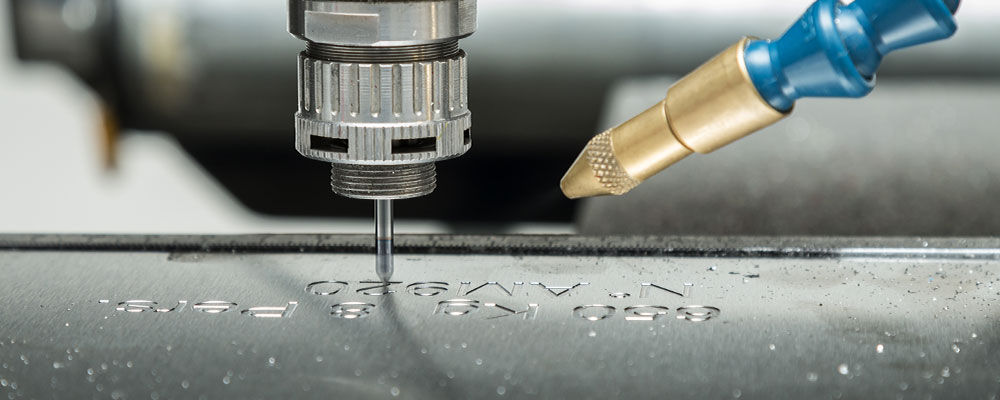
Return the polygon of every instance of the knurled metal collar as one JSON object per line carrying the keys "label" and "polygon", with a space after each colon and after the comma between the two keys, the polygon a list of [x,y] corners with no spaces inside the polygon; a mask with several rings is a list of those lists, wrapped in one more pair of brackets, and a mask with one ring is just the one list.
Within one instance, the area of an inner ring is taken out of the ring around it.
{"label": "knurled metal collar", "polygon": [[406,46],[462,38],[470,35],[476,30],[476,0],[399,1],[376,2],[306,0],[289,0],[289,32],[301,39],[318,43],[352,46]]}
{"label": "knurled metal collar", "polygon": [[464,51],[450,58],[426,61],[376,64],[348,63],[315,59],[302,52],[299,57],[299,108],[296,114],[296,148],[306,157],[334,163],[380,164],[396,164],[439,161],[461,155],[471,147],[471,114],[468,108],[467,67]]}

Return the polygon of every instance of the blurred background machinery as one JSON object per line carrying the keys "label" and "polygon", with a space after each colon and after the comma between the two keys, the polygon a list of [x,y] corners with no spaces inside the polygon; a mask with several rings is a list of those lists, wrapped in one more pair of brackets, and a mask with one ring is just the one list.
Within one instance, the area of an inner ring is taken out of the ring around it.
{"label": "blurred background machinery", "polygon": [[[1000,191],[1000,166],[995,159],[1000,100],[999,4],[969,1],[958,15],[959,32],[949,41],[901,51],[885,59],[876,93],[860,101],[821,100],[802,104],[792,118],[725,149],[680,165],[622,198],[572,202],[559,195],[558,179],[590,136],[619,122],[661,97],[668,84],[745,34],[776,38],[812,1],[692,2],[568,0],[546,1],[480,1],[478,34],[462,42],[469,55],[469,104],[475,111],[475,149],[438,170],[438,191],[400,205],[397,213],[438,223],[455,230],[493,229],[517,222],[556,223],[557,230],[572,224],[583,233],[635,233],[972,235],[1000,233],[1000,211],[989,205]],[[368,217],[370,204],[329,197],[326,168],[291,151],[294,126],[289,121],[296,93],[294,57],[303,47],[286,32],[286,3],[273,1],[113,0],[20,0],[11,2],[14,53],[23,61],[46,61],[62,65],[93,89],[104,106],[105,143],[116,143],[114,133],[166,132],[242,205],[272,222],[293,217]],[[4,99],[7,130],[29,136],[35,131],[52,131],[60,113],[50,104],[33,103],[28,69],[6,63]],[[25,182],[36,168],[4,164],[4,182]],[[68,144],[55,139],[40,143],[13,142],[22,152]],[[44,86],[73,86],[67,79],[53,84],[50,73]]]}

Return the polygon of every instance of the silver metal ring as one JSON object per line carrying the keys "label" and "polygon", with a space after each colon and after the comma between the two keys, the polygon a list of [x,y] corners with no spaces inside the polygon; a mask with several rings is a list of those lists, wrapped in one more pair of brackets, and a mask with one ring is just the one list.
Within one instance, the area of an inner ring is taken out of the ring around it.
{"label": "silver metal ring", "polygon": [[457,0],[378,2],[296,0],[289,0],[289,32],[301,39],[318,43],[358,46],[404,46],[462,38],[470,35],[476,30],[476,0]]}
{"label": "silver metal ring", "polygon": [[464,53],[459,52],[456,56],[446,59],[405,63],[379,64],[345,63],[314,59],[305,54],[299,56],[300,107],[296,115],[296,146],[299,152],[307,157],[332,163],[345,162],[360,164],[381,165],[439,161],[461,155],[471,147],[471,114],[468,108],[467,69]]}

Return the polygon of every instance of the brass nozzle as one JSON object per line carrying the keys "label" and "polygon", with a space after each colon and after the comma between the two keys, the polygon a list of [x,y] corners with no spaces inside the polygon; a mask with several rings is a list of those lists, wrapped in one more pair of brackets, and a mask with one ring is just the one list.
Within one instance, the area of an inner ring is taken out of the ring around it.
{"label": "brass nozzle", "polygon": [[560,185],[564,194],[570,198],[624,194],[655,174],[694,152],[708,153],[782,119],[788,113],[775,110],[759,94],[749,77],[744,61],[744,50],[751,38],[744,38],[671,86],[664,100],[626,122],[592,138],[562,179]]}

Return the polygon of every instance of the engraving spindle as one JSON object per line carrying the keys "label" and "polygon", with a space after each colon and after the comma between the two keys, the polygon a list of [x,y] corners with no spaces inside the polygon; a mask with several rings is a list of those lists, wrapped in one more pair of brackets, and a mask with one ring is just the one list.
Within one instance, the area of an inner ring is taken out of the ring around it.
{"label": "engraving spindle", "polygon": [[376,273],[382,281],[388,281],[391,277],[393,273],[393,223],[392,200],[381,200],[376,200],[375,223],[376,245]]}

